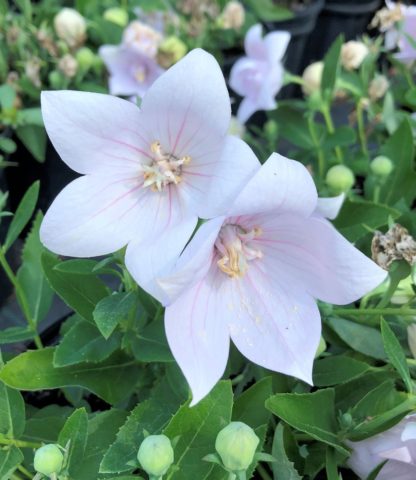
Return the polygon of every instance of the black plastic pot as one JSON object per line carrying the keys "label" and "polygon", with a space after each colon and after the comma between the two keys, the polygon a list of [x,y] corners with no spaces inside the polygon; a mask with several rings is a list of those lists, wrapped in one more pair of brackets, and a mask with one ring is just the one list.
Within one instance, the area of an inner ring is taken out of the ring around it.
{"label": "black plastic pot", "polygon": [[[291,34],[291,39],[285,56],[284,63],[286,70],[295,74],[301,74],[309,61],[304,57],[309,48],[309,38],[311,33],[315,28],[318,16],[324,5],[324,0],[315,0],[310,4],[297,11],[292,19],[278,22],[270,22],[265,25],[268,31],[282,30],[287,31]],[[282,89],[277,98],[289,98],[297,92],[298,88],[293,85],[288,85]]]}
{"label": "black plastic pot", "polygon": [[323,8],[318,18],[315,29],[308,40],[308,48],[305,54],[306,64],[322,59],[330,46],[339,34],[343,33],[346,41],[354,39],[366,32],[369,24],[375,13],[384,4],[383,0],[326,0]]}

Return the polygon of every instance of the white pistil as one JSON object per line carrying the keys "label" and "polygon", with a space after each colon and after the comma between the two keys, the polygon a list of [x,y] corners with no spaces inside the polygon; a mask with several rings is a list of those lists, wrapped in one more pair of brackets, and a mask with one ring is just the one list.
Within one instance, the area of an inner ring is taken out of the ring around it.
{"label": "white pistil", "polygon": [[153,160],[150,165],[146,165],[142,166],[144,179],[143,187],[151,187],[152,191],[162,191],[168,184],[172,183],[176,185],[180,183],[182,179],[182,167],[189,164],[191,161],[191,157],[187,155],[179,158],[171,154],[164,151],[159,141],[156,141],[151,144],[150,148]]}
{"label": "white pistil", "polygon": [[257,248],[250,244],[255,238],[260,236],[262,232],[260,228],[256,227],[246,232],[241,226],[228,224],[223,226],[220,231],[219,235],[215,244],[217,251],[222,255],[217,264],[221,271],[225,273],[232,278],[242,278],[248,269],[248,262],[262,257],[263,253]]}

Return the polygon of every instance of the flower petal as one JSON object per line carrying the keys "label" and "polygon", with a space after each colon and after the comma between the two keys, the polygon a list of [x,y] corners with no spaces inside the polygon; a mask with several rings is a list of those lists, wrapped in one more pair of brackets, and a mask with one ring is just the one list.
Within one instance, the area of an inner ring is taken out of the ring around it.
{"label": "flower petal", "polygon": [[260,109],[258,102],[254,99],[249,97],[245,97],[241,102],[238,109],[237,113],[237,117],[240,122],[244,124],[254,113]]}
{"label": "flower petal", "polygon": [[[157,282],[158,277],[165,275],[170,272],[193,232],[197,223],[197,217],[191,214],[178,224],[164,230],[160,235],[149,238],[149,242],[141,238],[128,244],[126,252],[125,261],[127,269],[140,286],[163,304],[169,303],[170,298]],[[175,284],[171,288],[177,287]]]}
{"label": "flower petal", "polygon": [[314,213],[322,217],[332,220],[336,218],[338,214],[342,207],[345,197],[345,193],[341,193],[340,195],[333,197],[326,197],[318,198],[317,205]]}
{"label": "flower petal", "polygon": [[348,304],[360,298],[380,284],[388,274],[341,236],[330,223],[322,218],[313,216],[307,219],[291,215],[277,216],[269,213],[268,219],[263,218],[262,229],[264,234],[257,240],[265,257],[272,260],[267,266],[275,271],[276,276],[284,277],[300,285],[303,284],[306,291],[312,296],[326,302],[337,304]]}
{"label": "flower petal", "polygon": [[163,293],[160,297],[155,295],[157,299],[165,305],[169,304],[176,300],[184,291],[202,279],[207,273],[212,261],[214,245],[225,217],[218,217],[201,225],[169,273],[165,276],[161,275],[157,282]]}
{"label": "flower petal", "polygon": [[187,197],[189,204],[192,204],[198,216],[202,218],[212,218],[226,212],[229,206],[244,186],[260,168],[260,163],[251,148],[239,138],[227,136],[224,147],[213,162],[198,162],[192,163],[183,169],[183,181],[180,186],[183,195]]}
{"label": "flower petal", "polygon": [[263,29],[261,24],[254,24],[247,32],[244,41],[244,45],[246,54],[250,57],[257,59],[264,59],[266,55],[266,50],[265,45],[263,41],[262,34]]}
{"label": "flower petal", "polygon": [[231,207],[228,213],[232,215],[243,215],[256,214],[274,210],[280,213],[291,212],[306,216],[311,214],[316,207],[317,199],[317,193],[312,177],[304,166],[299,162],[291,160],[274,152],[257,172],[244,188]]}
{"label": "flower petal", "polygon": [[103,255],[113,252],[121,248],[136,235],[140,232],[139,226],[141,220],[138,215],[138,206],[142,200],[144,193],[136,179],[122,178],[118,179],[86,175],[75,180],[62,190],[46,213],[40,229],[41,242],[49,249],[55,253],[68,256],[85,257]]}
{"label": "flower petal", "polygon": [[143,99],[141,108],[146,118],[146,124],[154,139],[160,141],[164,149],[177,156],[190,155],[192,159],[203,151],[206,152],[215,149],[228,130],[231,117],[231,109],[229,96],[221,69],[213,56],[200,49],[195,49],[173,66],[153,84]]}
{"label": "flower petal", "polygon": [[264,38],[265,47],[266,49],[269,62],[273,63],[280,62],[285,54],[289,43],[291,38],[290,32],[285,31],[275,31],[267,34]]}
{"label": "flower petal", "polygon": [[241,353],[255,363],[269,369],[299,378],[312,385],[312,368],[315,355],[319,344],[321,332],[321,323],[319,311],[313,298],[301,292],[295,283],[285,284],[274,281],[264,273],[261,266],[263,261],[258,260],[250,263],[249,269],[241,280],[229,280],[233,285],[233,296],[229,302],[228,307],[233,316],[229,325],[231,338]]}
{"label": "flower petal", "polygon": [[227,291],[222,284],[222,272],[214,268],[209,271],[208,275],[185,293],[173,304],[165,309],[165,325],[168,342],[173,354],[190,386],[193,398],[191,406],[197,403],[208,394],[222,376],[226,367],[229,349],[229,337],[226,318],[229,313],[225,308]]}
{"label": "flower petal", "polygon": [[116,172],[122,170],[136,170],[142,161],[148,160],[150,156],[149,144],[142,138],[140,112],[137,106],[130,102],[108,95],[71,91],[42,92],[41,100],[42,106],[42,114],[47,132],[54,146],[64,162],[71,168],[79,173],[86,174],[107,171]]}

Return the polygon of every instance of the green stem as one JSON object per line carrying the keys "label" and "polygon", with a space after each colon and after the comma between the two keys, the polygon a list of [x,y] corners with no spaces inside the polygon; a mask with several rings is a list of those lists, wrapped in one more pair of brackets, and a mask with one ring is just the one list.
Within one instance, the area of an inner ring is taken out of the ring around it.
{"label": "green stem", "polygon": [[308,115],[308,125],[310,134],[313,142],[317,150],[318,160],[318,172],[321,179],[323,179],[325,172],[325,160],[322,148],[321,147],[317,134],[314,122],[314,118],[311,114],[309,117]]}
{"label": "green stem", "polygon": [[380,301],[376,306],[376,308],[385,308],[388,304],[402,278],[399,276],[390,276],[390,281],[389,285],[387,289],[384,293]]}
{"label": "green stem", "polygon": [[373,199],[374,203],[379,203],[380,195],[381,191],[381,187],[379,184],[374,187],[373,195]]}
{"label": "green stem", "polygon": [[20,472],[26,476],[27,478],[32,479],[32,475],[23,465],[19,465],[17,468]]}
{"label": "green stem", "polygon": [[34,335],[34,341],[37,348],[39,349],[43,348],[42,343],[37,331],[36,323],[32,317],[27,299],[25,294],[17,278],[13,272],[6,258],[5,253],[3,248],[0,248],[0,264],[3,268],[7,276],[14,287],[17,297],[22,308],[23,313],[27,321],[29,327],[32,331]]}
{"label": "green stem", "polygon": [[365,130],[363,112],[363,103],[360,101],[358,101],[356,106],[357,122],[358,133],[360,141],[361,149],[364,155],[367,157],[369,156],[367,144],[367,140]]}
{"label": "green stem", "polygon": [[272,480],[272,478],[266,470],[261,464],[258,464],[257,467],[257,471],[262,479],[265,480]]}
{"label": "green stem", "polygon": [[33,442],[21,441],[23,440],[9,439],[4,437],[0,437],[0,445],[11,445],[15,446],[19,448],[39,448],[43,445],[41,443]]}
{"label": "green stem", "polygon": [[[324,118],[327,129],[330,134],[332,134],[335,132],[335,128],[332,119],[331,115],[330,110],[327,104],[324,104],[321,109],[321,112]],[[335,147],[335,151],[338,161],[342,164],[343,162],[343,154],[341,148],[338,146]]]}

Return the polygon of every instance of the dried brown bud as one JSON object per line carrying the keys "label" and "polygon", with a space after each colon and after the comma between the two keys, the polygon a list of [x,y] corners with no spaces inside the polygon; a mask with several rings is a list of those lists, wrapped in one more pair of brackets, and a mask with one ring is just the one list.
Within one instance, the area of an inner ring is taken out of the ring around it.
{"label": "dried brown bud", "polygon": [[393,261],[398,260],[404,260],[411,265],[416,262],[416,242],[413,237],[409,234],[407,229],[398,224],[394,224],[387,232],[386,234],[376,231],[373,238],[371,247],[373,260],[380,266],[386,270],[387,270]]}
{"label": "dried brown bud", "polygon": [[41,67],[41,60],[37,57],[32,57],[26,62],[25,67],[25,73],[26,75],[33,84],[34,85],[39,88],[41,87],[40,71]]}
{"label": "dried brown bud", "polygon": [[77,61],[73,56],[69,54],[65,54],[59,61],[58,63],[58,67],[61,72],[68,78],[71,78],[75,76],[78,70],[78,65]]}

